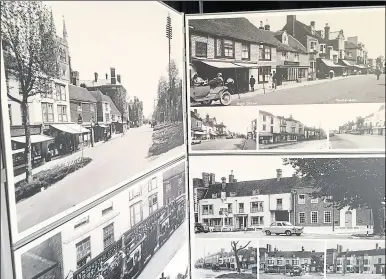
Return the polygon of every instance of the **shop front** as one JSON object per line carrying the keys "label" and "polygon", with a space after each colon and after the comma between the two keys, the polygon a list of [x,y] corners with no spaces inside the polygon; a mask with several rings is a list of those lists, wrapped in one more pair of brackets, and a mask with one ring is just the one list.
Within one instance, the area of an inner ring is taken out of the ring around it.
{"label": "shop front", "polygon": [[284,65],[280,65],[276,66],[276,73],[278,81],[278,85],[284,85],[293,83],[297,83],[304,82],[308,80],[308,76],[309,66],[307,65],[305,66],[299,65],[299,62],[289,61],[284,61]]}
{"label": "shop front", "polygon": [[331,78],[335,77],[342,76],[345,71],[347,71],[347,67],[337,64],[334,63],[334,61],[327,59],[323,59],[319,58],[318,60],[317,58],[317,65],[318,78],[324,79],[325,78]]}
{"label": "shop front", "polygon": [[368,70],[366,66],[362,65],[355,65],[355,69],[357,74],[363,75],[367,74],[367,70]]}
{"label": "shop front", "polygon": [[95,142],[105,141],[111,137],[112,132],[111,125],[107,124],[99,123],[97,123],[94,130],[95,138]]}
{"label": "shop front", "polygon": [[202,130],[192,130],[192,139],[199,140],[206,140],[207,136],[206,138],[206,133]]}
{"label": "shop front", "polygon": [[345,67],[343,74],[344,75],[353,75],[354,73],[355,67],[356,66],[350,63],[350,62],[346,60],[340,59],[339,62],[339,64]]}
{"label": "shop front", "polygon": [[259,132],[259,144],[269,144],[274,143],[273,133],[265,132]]}

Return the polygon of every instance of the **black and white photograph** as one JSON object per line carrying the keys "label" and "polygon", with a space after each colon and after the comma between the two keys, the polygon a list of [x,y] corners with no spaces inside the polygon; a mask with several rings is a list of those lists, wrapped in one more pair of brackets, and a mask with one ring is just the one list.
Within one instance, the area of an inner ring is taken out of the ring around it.
{"label": "black and white photograph", "polygon": [[231,107],[227,108],[195,108],[190,110],[191,136],[191,151],[208,151],[253,150],[257,150],[257,122],[258,110],[252,107]]}
{"label": "black and white photograph", "polygon": [[328,146],[327,132],[323,125],[323,121],[326,116],[325,112],[330,107],[325,105],[314,105],[310,106],[304,105],[298,106],[268,106],[260,109],[259,112],[258,124],[259,150],[285,150],[318,151],[328,150]]}
{"label": "black and white photograph", "polygon": [[325,241],[289,241],[277,240],[275,241],[263,240],[259,242],[259,279],[282,279],[294,277],[301,278],[324,278],[325,262]]}
{"label": "black and white photograph", "polygon": [[189,253],[189,246],[188,241],[187,243],[182,246],[182,247],[175,255],[169,263],[161,274],[157,277],[154,279],[190,279],[189,274],[189,265],[190,263],[189,258],[190,260]]}
{"label": "black and white photograph", "polygon": [[54,234],[51,232],[29,243],[16,251],[15,260],[21,264],[16,266],[16,277],[26,279],[44,278],[67,279],[103,279],[139,278],[143,279],[156,278],[165,268],[170,261],[188,241],[188,225],[186,219],[186,203],[185,162],[181,162],[164,171],[148,177],[129,187],[115,196],[55,229]]}
{"label": "black and white photograph", "polygon": [[385,240],[385,158],[376,156],[336,158],[330,155],[295,157],[273,156],[250,156],[228,155],[226,156],[192,156],[189,160],[189,166],[192,189],[191,216],[196,239],[208,239],[236,237],[241,238],[257,237],[261,239],[268,239],[276,237],[290,240],[311,239],[375,239]]}
{"label": "black and white photograph", "polygon": [[203,15],[186,15],[187,48],[187,56],[190,84],[188,91],[191,106],[283,105],[341,103],[381,103],[385,101],[385,18],[384,7],[365,7],[361,8],[350,8],[297,11],[291,11]]}
{"label": "black and white photograph", "polygon": [[357,279],[355,278],[377,279],[381,279],[385,277],[385,241],[339,241],[331,239],[332,240],[327,241],[326,260],[326,279],[349,278]]}
{"label": "black and white photograph", "polygon": [[385,127],[385,106],[384,102],[379,104],[361,104],[339,105],[331,105],[328,109],[328,114],[325,115],[325,122],[329,127],[329,148],[343,151],[348,150],[354,150],[358,151],[363,150],[378,150],[384,152],[385,148],[385,140],[386,136]]}
{"label": "black and white photograph", "polygon": [[9,123],[10,150],[6,150],[10,166],[9,176],[10,189],[12,198],[13,232],[26,234],[65,216],[70,212],[142,175],[184,155],[184,119],[182,90],[184,73],[183,60],[183,16],[160,3],[150,2],[72,2],[11,1],[2,3],[1,11],[2,45],[7,86],[6,92],[2,92],[2,101],[7,102],[8,110],[3,110],[3,116]]}
{"label": "black and white photograph", "polygon": [[223,239],[209,240],[195,239],[192,254],[192,277],[196,279],[213,278],[234,279],[257,279],[258,265],[257,241],[253,240]]}

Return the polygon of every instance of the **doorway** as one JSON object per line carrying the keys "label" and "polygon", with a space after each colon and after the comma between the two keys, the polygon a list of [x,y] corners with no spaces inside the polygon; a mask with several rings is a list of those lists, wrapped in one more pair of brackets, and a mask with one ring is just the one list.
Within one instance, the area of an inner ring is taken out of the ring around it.
{"label": "doorway", "polygon": [[352,228],[353,224],[352,216],[352,212],[350,211],[346,211],[345,216],[345,227],[348,228]]}
{"label": "doorway", "polygon": [[275,213],[275,221],[284,221],[282,222],[286,221],[289,222],[289,213],[285,211],[278,211],[276,212]]}

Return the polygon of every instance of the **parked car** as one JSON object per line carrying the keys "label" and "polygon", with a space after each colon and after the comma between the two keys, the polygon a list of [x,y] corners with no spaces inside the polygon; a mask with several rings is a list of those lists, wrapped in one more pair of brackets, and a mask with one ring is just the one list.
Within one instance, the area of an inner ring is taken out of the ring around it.
{"label": "parked car", "polygon": [[225,138],[228,139],[233,139],[233,136],[229,135]]}
{"label": "parked car", "polygon": [[302,274],[302,269],[300,267],[296,266],[290,271],[290,276],[301,276]]}
{"label": "parked car", "polygon": [[271,223],[269,227],[263,228],[263,232],[267,235],[275,234],[277,235],[284,234],[288,236],[290,236],[294,234],[298,236],[300,236],[303,232],[304,227],[296,226],[292,225],[290,222],[282,221],[278,221]]}
{"label": "parked car", "polygon": [[194,144],[200,144],[201,142],[201,140],[196,139],[192,139],[191,143]]}
{"label": "parked car", "polygon": [[208,233],[209,231],[209,227],[205,224],[199,223],[195,223],[194,230],[195,228],[195,233]]}

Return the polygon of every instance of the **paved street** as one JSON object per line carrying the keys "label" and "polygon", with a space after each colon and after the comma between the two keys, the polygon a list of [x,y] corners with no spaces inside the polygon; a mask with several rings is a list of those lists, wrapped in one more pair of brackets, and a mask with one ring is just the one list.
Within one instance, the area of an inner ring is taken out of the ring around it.
{"label": "paved street", "polygon": [[196,279],[196,278],[199,279],[210,278],[214,278],[218,276],[223,274],[227,274],[231,272],[229,271],[215,271],[217,272],[210,270],[212,269],[197,269],[195,268],[192,273],[192,277]]}
{"label": "paved street", "polygon": [[259,145],[259,149],[295,149],[300,150],[298,149],[311,150],[315,150],[328,149],[328,142],[327,139],[325,139],[321,140],[305,141],[292,143],[282,144],[276,144],[268,145],[270,144],[265,145],[261,144]]}
{"label": "paved street", "polygon": [[385,149],[385,136],[373,135],[362,135],[342,134],[336,134],[330,138],[330,148],[335,149]]}
{"label": "paved street", "polygon": [[[244,146],[245,139],[242,139],[238,138],[236,139],[216,139],[212,140],[204,141],[198,144],[192,145],[192,150],[242,150]],[[252,148],[252,144],[248,144],[248,148]],[[255,151],[256,149],[256,145],[254,149]]]}
{"label": "paved street", "polygon": [[152,143],[152,129],[147,126],[131,129],[123,136],[91,148],[84,149],[84,156],[94,159],[87,166],[72,173],[54,185],[39,193],[27,199],[20,202],[16,205],[17,209],[18,225],[19,232],[29,228],[92,197],[135,175],[166,162],[169,159],[183,155],[185,150],[184,146],[177,147],[161,155],[148,158],[148,150]]}
{"label": "paved street", "polygon": [[[259,279],[278,279],[293,278],[293,276],[288,275],[290,274],[283,275],[285,274],[272,274],[260,273],[259,275]],[[305,274],[301,276],[297,276],[295,277],[300,279],[303,278],[320,278],[320,279],[324,278],[324,275],[322,274]]]}
{"label": "paved street", "polygon": [[[221,232],[203,233],[195,234],[195,237],[200,238],[206,238],[204,239],[211,238],[252,238],[281,239],[285,240],[302,239],[332,239],[330,238],[337,239],[355,239],[355,237],[352,237],[351,234],[312,234],[310,233],[299,236],[294,235],[292,236],[279,235],[279,236],[274,235],[268,236],[260,231],[249,231],[245,232],[240,231],[236,232]],[[377,240],[383,240],[378,238],[377,238]],[[368,239],[372,239],[370,236]],[[361,239],[365,239],[364,237]]]}
{"label": "paved street", "polygon": [[344,278],[351,279],[384,279],[385,277],[384,275],[376,274],[326,274],[326,278],[329,279],[340,279]]}
{"label": "paved street", "polygon": [[378,81],[375,75],[359,75],[354,77],[350,77],[343,79],[328,81],[321,83],[310,84],[298,87],[285,89],[269,92],[258,94],[247,98],[248,95],[242,96],[239,100],[237,95],[234,95],[231,105],[282,105],[305,104],[322,104],[345,103],[381,103],[385,102],[385,75],[382,75]]}
{"label": "paved street", "polygon": [[[163,272],[165,268],[177,253],[188,240],[188,236],[187,225],[186,220],[173,234],[169,239],[154,255],[140,275],[136,279],[147,279],[152,278],[157,279],[157,276]],[[183,267],[183,273],[185,270]]]}

